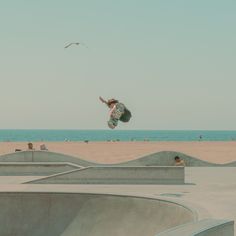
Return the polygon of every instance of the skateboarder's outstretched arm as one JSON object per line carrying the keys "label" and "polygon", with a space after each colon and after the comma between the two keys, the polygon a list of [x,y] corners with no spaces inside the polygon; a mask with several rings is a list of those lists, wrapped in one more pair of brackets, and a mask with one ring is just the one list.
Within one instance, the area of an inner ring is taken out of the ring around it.
{"label": "skateboarder's outstretched arm", "polygon": [[106,104],[107,106],[108,104],[108,102],[100,96],[99,98],[101,102]]}

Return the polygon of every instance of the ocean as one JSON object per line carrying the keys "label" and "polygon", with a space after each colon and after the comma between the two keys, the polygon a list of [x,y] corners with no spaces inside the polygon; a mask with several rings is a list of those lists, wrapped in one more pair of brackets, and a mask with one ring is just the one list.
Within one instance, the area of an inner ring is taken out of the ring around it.
{"label": "ocean", "polygon": [[15,130],[5,129],[0,131],[0,142],[15,141],[19,142],[24,141],[78,141],[109,141],[113,140],[118,141],[200,141],[229,141],[236,140],[236,131],[207,131],[195,130],[191,131],[171,130]]}

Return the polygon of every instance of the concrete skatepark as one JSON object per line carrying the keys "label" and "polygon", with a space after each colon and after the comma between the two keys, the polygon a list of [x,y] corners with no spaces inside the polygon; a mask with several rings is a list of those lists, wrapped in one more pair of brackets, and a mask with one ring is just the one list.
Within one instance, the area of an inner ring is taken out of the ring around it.
{"label": "concrete skatepark", "polygon": [[[195,235],[204,236],[222,235],[229,236],[234,236],[234,222],[236,218],[236,207],[235,162],[221,165],[207,162],[186,155],[182,153],[166,152],[152,154],[133,161],[111,165],[102,165],[98,163],[91,163],[79,158],[45,151],[27,151],[0,156],[0,177],[1,189],[0,193],[1,219],[0,235],[52,235],[70,236],[81,235],[88,236],[92,235],[137,236]],[[176,154],[186,161],[186,167],[173,167],[173,158]]]}

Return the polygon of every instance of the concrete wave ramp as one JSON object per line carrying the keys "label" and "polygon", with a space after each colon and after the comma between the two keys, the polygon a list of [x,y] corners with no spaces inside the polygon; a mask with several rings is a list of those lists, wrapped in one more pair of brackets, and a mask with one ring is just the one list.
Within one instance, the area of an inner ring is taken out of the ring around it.
{"label": "concrete wave ramp", "polygon": [[159,152],[147,155],[137,159],[122,163],[118,164],[121,166],[172,166],[176,165],[174,160],[175,156],[178,156],[185,161],[186,166],[193,167],[236,167],[236,161],[228,163],[222,164],[213,163],[209,162],[193,157],[187,155],[183,153],[170,151],[161,151],[163,152]]}
{"label": "concrete wave ramp", "polygon": [[[213,163],[209,162],[187,155],[183,153],[170,151],[163,151],[161,152],[157,152],[152,154],[146,155],[137,159],[115,164],[106,164],[106,166],[172,166],[175,164],[174,159],[175,156],[178,156],[186,162],[186,166],[193,167],[236,167],[236,161],[228,163],[222,164]],[[105,164],[91,162],[81,159],[81,158],[63,154],[46,151],[21,151],[23,152],[18,152],[7,154],[0,156],[0,162],[68,162],[76,164],[84,167],[93,166],[105,166]]]}
{"label": "concrete wave ramp", "polygon": [[59,153],[52,152],[46,151],[23,151],[19,152],[11,153],[0,156],[0,162],[68,162],[76,164],[82,166],[87,166],[96,165],[95,163],[89,162],[78,157],[74,157],[72,156]]}

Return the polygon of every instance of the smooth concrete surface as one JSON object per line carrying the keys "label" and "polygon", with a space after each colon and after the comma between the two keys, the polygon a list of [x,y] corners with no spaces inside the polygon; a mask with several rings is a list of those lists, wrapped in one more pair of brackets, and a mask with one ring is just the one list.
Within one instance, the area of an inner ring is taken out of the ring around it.
{"label": "smooth concrete surface", "polygon": [[155,236],[175,236],[177,235],[186,236],[234,236],[234,222],[229,220],[220,220],[210,219],[206,219],[198,222],[191,223],[175,227],[175,228],[166,231],[158,234]]}
{"label": "smooth concrete surface", "polygon": [[100,167],[92,167],[82,168],[78,170],[69,171],[64,173],[57,174],[33,181],[28,183],[35,184],[184,184],[184,167],[104,167],[98,166]]}
{"label": "smooth concrete surface", "polygon": [[64,193],[0,193],[0,235],[29,236],[76,236],[80,235],[85,236],[123,236],[127,235],[132,236],[153,236],[158,233],[176,226],[196,221],[194,212],[190,209],[170,201],[166,201],[155,199],[121,196],[111,196],[98,194]]}
{"label": "smooth concrete surface", "polygon": [[[219,164],[207,162],[194,157],[189,156],[183,153],[170,151],[159,152],[155,153],[133,160],[127,162],[105,165],[108,166],[174,166],[175,162],[173,157],[178,156],[185,161],[187,167],[192,167],[218,167],[216,166],[223,167],[236,167],[236,161],[234,162],[223,164]],[[47,151],[23,151],[21,152],[17,152],[0,156],[0,162],[68,162],[76,164],[82,166],[86,167],[91,166],[106,166],[103,164],[89,162],[78,157],[75,157],[58,153],[51,152]]]}
{"label": "smooth concrete surface", "polygon": [[184,205],[188,204],[197,211],[198,218],[199,220],[207,218],[236,220],[236,206],[235,202],[236,196],[236,168],[232,167],[202,167],[185,167],[185,185],[66,185],[59,184],[55,185],[51,184],[43,185],[39,184],[7,185],[1,185],[0,192],[45,192],[74,193],[78,192],[89,193],[97,193],[112,194],[127,195],[156,198],[162,198],[177,202]]}
{"label": "smooth concrete surface", "polygon": [[0,176],[0,186],[3,185],[9,185],[9,186],[13,185],[22,184],[26,182],[32,181],[43,177],[41,176]]}
{"label": "smooth concrete surface", "polygon": [[[60,194],[104,194],[108,194],[124,196],[131,196],[163,200],[168,200],[186,208],[191,210],[195,215],[194,220],[211,219],[229,219],[221,222],[230,223],[231,220],[236,221],[236,206],[235,202],[236,196],[236,168],[232,167],[203,167],[185,167],[185,180],[186,184],[182,185],[100,185],[80,185],[74,184],[70,185],[66,184],[49,184],[45,185],[37,184],[18,184],[23,180],[16,176],[0,177],[0,193],[5,195],[5,199],[11,199],[10,194],[18,204],[11,204],[9,209],[6,203],[2,209],[8,209],[3,211],[1,215],[13,214],[7,210],[13,208],[17,213],[17,219],[24,218],[23,216],[31,214],[32,218],[37,213],[26,212],[27,207],[21,210],[17,210],[21,203],[24,207],[25,202],[32,202],[30,197],[26,198],[19,198],[19,196],[14,194],[35,194],[36,198],[40,198],[41,194],[45,193]],[[200,234],[185,233],[189,236],[191,235],[208,236],[232,236],[232,227],[225,232],[225,224],[219,222],[214,227],[214,223],[202,228],[202,226],[196,231]],[[48,206],[47,211],[51,213],[51,205],[54,210],[54,203],[58,201],[50,197],[41,199],[46,202],[50,200],[51,204],[43,203],[43,205]],[[110,235],[117,235],[114,233],[119,232],[119,227],[115,227],[112,233],[108,232],[106,235],[103,231],[103,236]],[[21,230],[28,227],[27,223],[21,225],[22,221],[16,226]],[[107,220],[99,215],[94,221],[104,224],[103,219]],[[43,216],[41,219],[36,218],[38,226],[42,222],[44,226]],[[73,210],[76,203],[72,201],[73,205],[68,208]],[[11,222],[15,223],[17,220],[6,218]],[[119,209],[119,202],[113,207]],[[175,220],[175,211],[172,211],[172,215]],[[134,222],[130,219],[122,223],[133,222]],[[183,232],[180,234],[176,234],[176,236],[184,236]],[[50,220],[54,216],[52,212],[49,218]],[[143,210],[138,211],[141,217]],[[95,214],[100,211],[97,210],[92,213]],[[108,224],[112,229],[112,222]],[[23,178],[31,178],[29,175]],[[9,183],[8,178],[12,178]],[[21,199],[20,204],[17,199]],[[38,210],[33,203],[33,207]],[[63,214],[67,215],[67,210]],[[148,216],[144,215],[144,220]],[[169,217],[169,221],[174,220]],[[164,233],[164,231],[155,234]],[[12,181],[15,177],[16,181]],[[70,202],[70,197],[67,201]],[[166,229],[171,231],[171,228]],[[5,178],[6,183],[3,182]],[[59,223],[61,221],[57,218]],[[180,230],[181,224],[178,229]],[[143,235],[148,235],[144,233]]]}
{"label": "smooth concrete surface", "polygon": [[14,176],[14,175],[18,176],[22,176],[27,175],[34,176],[38,175],[45,176],[63,172],[73,170],[81,168],[80,167],[74,164],[68,163],[58,162],[60,163],[50,162],[30,162],[32,163],[26,162],[0,162],[0,176]]}

